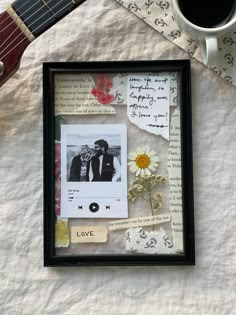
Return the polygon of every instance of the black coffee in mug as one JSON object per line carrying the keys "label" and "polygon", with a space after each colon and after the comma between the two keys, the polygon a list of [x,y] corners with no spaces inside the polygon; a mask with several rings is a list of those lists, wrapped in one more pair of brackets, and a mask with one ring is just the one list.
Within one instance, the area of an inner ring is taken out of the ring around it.
{"label": "black coffee in mug", "polygon": [[208,28],[212,28],[219,27],[229,22],[234,15],[236,14],[235,10],[236,6],[236,0],[179,0],[178,2],[181,11],[185,18],[194,24],[201,27]]}

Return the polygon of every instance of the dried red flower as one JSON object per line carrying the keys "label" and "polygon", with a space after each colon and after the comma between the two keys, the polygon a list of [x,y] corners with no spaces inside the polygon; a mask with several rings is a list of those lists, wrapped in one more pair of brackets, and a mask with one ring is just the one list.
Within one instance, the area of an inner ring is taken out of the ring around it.
{"label": "dried red flower", "polygon": [[98,102],[104,105],[111,103],[115,99],[114,95],[110,94],[109,95],[109,90],[113,87],[113,83],[112,80],[107,78],[104,74],[101,74],[97,76],[96,81],[96,86],[92,88],[91,92],[98,100]]}

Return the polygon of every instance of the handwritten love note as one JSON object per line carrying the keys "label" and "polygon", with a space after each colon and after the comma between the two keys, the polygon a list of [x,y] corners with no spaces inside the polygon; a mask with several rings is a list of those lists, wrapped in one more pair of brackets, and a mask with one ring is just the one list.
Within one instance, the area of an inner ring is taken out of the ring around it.
{"label": "handwritten love note", "polygon": [[157,135],[160,135],[169,141],[169,117],[170,95],[170,79],[169,75],[164,76],[156,74],[133,74],[128,76],[127,85],[127,115],[130,121],[136,125],[140,128]]}

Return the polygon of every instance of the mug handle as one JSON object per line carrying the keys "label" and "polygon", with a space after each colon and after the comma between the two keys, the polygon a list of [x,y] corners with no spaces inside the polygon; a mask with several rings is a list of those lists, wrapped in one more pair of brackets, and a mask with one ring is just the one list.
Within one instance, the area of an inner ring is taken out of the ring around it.
{"label": "mug handle", "polygon": [[218,55],[218,41],[216,36],[207,36],[202,40],[200,41],[200,45],[203,59],[204,63],[208,65],[212,65],[216,63]]}

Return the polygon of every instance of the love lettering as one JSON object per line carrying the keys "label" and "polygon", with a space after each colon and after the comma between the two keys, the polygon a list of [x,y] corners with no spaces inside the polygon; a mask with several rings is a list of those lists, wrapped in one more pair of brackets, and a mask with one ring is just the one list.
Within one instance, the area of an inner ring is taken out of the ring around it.
{"label": "love lettering", "polygon": [[71,230],[71,242],[74,243],[94,243],[98,242],[102,243],[107,242],[107,227],[103,226],[81,226],[77,227],[72,225]]}
{"label": "love lettering", "polygon": [[78,232],[76,233],[77,237],[86,237],[84,236],[88,237],[90,236],[93,237],[94,235],[94,231],[80,231],[82,232]]}

